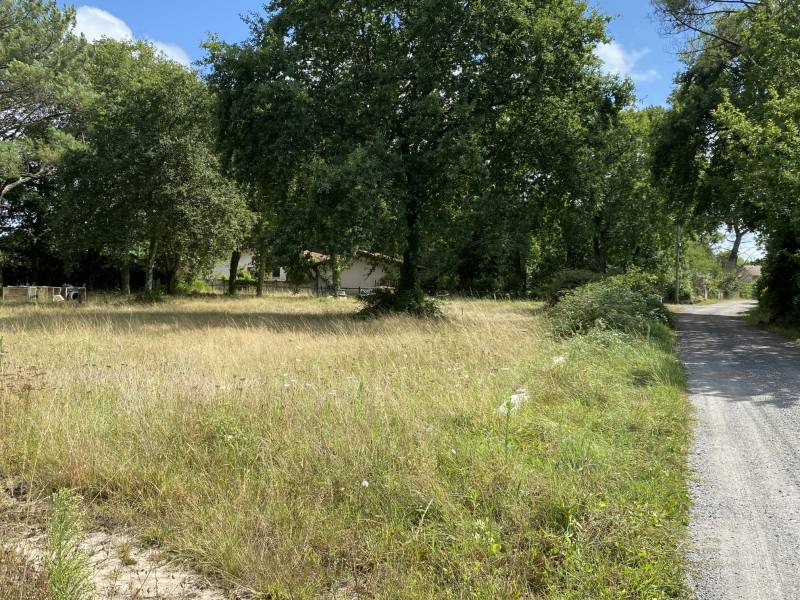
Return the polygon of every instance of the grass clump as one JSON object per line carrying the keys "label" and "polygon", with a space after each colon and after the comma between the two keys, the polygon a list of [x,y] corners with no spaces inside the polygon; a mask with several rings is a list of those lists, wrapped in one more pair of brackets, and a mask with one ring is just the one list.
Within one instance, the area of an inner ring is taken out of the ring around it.
{"label": "grass clump", "polygon": [[446,319],[420,319],[398,314],[362,322],[353,318],[359,306],[347,300],[290,298],[176,300],[158,305],[86,305],[79,311],[1,306],[9,372],[24,366],[41,372],[38,387],[0,395],[0,470],[28,481],[36,493],[67,487],[79,491],[107,521],[136,525],[148,541],[214,577],[273,599],[336,597],[411,599],[490,598],[679,598],[684,592],[680,551],[687,517],[686,458],[690,426],[682,371],[670,344],[635,341],[614,331],[594,329],[586,335],[555,339],[545,316],[532,314],[530,302],[452,301],[443,305]]}
{"label": "grass clump", "polygon": [[670,316],[659,296],[655,295],[648,287],[647,278],[624,276],[611,277],[582,286],[565,294],[556,306],[551,309],[550,314],[554,331],[560,335],[574,335],[584,333],[593,329],[607,329],[630,333],[645,334],[664,327],[670,323]]}
{"label": "grass clump", "polygon": [[0,549],[0,600],[51,600],[48,583],[45,575],[37,569],[30,563],[11,550]]}
{"label": "grass clump", "polygon": [[52,600],[88,600],[93,597],[92,573],[87,553],[80,548],[85,536],[85,519],[82,506],[82,499],[73,491],[65,489],[54,494],[52,510],[48,520],[46,553],[44,563]]}

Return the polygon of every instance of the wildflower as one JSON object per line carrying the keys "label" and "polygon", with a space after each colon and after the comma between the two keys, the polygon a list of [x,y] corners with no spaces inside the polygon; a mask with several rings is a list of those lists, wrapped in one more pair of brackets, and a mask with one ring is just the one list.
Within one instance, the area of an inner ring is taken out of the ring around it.
{"label": "wildflower", "polygon": [[566,358],[563,356],[556,356],[558,357],[554,357],[552,362],[554,367],[555,366],[560,366],[566,363]]}
{"label": "wildflower", "polygon": [[337,394],[337,390],[336,389],[332,389],[329,393],[329,395],[334,396],[338,395]]}
{"label": "wildflower", "polygon": [[361,482],[361,486],[364,488],[368,488],[369,486],[369,481],[365,479]]}
{"label": "wildflower", "polygon": [[503,416],[507,416],[520,409],[523,403],[528,400],[528,394],[526,390],[522,388],[515,391],[511,396],[510,399],[502,403],[498,409],[497,413]]}

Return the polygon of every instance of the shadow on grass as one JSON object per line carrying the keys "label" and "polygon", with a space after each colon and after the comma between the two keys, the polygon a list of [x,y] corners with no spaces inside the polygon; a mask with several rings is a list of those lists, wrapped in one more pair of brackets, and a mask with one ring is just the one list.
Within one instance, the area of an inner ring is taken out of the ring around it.
{"label": "shadow on grass", "polygon": [[344,314],[312,312],[286,312],[259,310],[243,313],[235,313],[217,310],[186,311],[165,307],[128,312],[79,309],[66,311],[52,310],[12,313],[0,319],[0,329],[18,329],[32,331],[55,331],[85,326],[110,327],[114,332],[135,333],[140,330],[149,334],[199,330],[204,331],[219,329],[258,329],[278,333],[296,331],[318,335],[341,334],[353,329],[358,329],[359,334],[371,334],[374,328],[356,320],[353,314]]}

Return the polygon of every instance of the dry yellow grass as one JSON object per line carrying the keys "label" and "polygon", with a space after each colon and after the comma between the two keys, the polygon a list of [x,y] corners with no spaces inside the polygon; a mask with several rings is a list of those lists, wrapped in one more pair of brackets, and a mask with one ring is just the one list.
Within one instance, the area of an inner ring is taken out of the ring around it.
{"label": "dry yellow grass", "polygon": [[[45,492],[65,487],[77,490],[107,519],[137,526],[148,539],[224,582],[241,584],[274,599],[349,594],[383,598],[514,597],[674,597],[682,593],[677,549],[686,508],[683,461],[688,420],[680,370],[666,342],[648,343],[610,334],[556,342],[530,304],[460,301],[448,304],[444,321],[422,321],[401,317],[358,322],[352,302],[309,298],[175,300],[150,306],[116,303],[64,306],[0,308],[3,348],[0,400],[0,469]],[[528,389],[530,399],[506,420],[496,410],[520,386]],[[567,364],[554,365],[553,358],[564,355]]]}

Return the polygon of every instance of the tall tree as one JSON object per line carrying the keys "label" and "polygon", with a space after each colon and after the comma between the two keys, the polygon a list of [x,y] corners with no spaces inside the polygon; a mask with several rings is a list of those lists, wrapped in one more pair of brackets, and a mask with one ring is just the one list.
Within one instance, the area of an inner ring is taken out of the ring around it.
{"label": "tall tree", "polygon": [[[556,155],[579,118],[582,96],[596,103],[608,98],[586,79],[593,77],[593,48],[604,36],[604,20],[576,0],[475,2],[383,1],[366,3],[284,0],[269,3],[266,17],[251,19],[252,37],[244,44],[227,47],[216,42],[210,44],[213,86],[222,99],[222,126],[230,160],[240,172],[256,180],[281,182],[279,199],[293,198],[276,210],[276,219],[310,223],[306,231],[324,231],[333,252],[352,253],[358,244],[380,244],[382,251],[397,248],[404,258],[394,308],[415,311],[422,305],[420,262],[425,244],[441,230],[441,224],[469,199],[485,194],[483,187],[495,161],[503,162],[503,188],[520,195],[531,179],[546,180],[553,172],[547,158]],[[508,193],[496,194],[498,203],[507,200]]]}
{"label": "tall tree", "polygon": [[55,1],[27,0],[0,0],[0,97],[0,200],[4,199],[10,192],[28,183],[51,175],[62,152],[73,145],[75,141],[61,129],[73,112],[85,99],[86,91],[81,81],[85,42],[69,34],[75,22],[73,9],[61,10]]}
{"label": "tall tree", "polygon": [[86,144],[69,154],[64,176],[65,188],[60,214],[65,248],[77,249],[88,246],[102,251],[122,270],[123,287],[133,258],[142,257],[146,273],[146,289],[153,290],[155,267],[161,262],[172,284],[180,267],[195,271],[207,269],[213,260],[242,237],[249,226],[249,216],[241,192],[221,174],[212,145],[212,108],[210,95],[195,73],[159,55],[153,46],[145,42],[129,43],[104,40],[94,43],[88,75],[97,98],[74,125]]}

